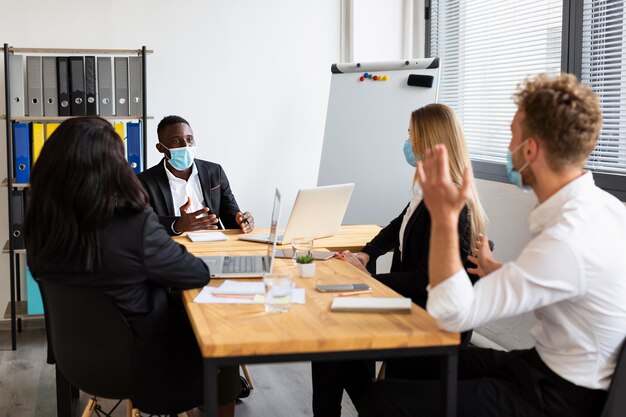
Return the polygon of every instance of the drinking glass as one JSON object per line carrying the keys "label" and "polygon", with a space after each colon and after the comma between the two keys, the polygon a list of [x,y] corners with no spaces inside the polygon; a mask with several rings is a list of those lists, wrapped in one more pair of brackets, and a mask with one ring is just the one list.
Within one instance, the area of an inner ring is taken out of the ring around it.
{"label": "drinking glass", "polygon": [[293,278],[291,274],[278,273],[274,273],[264,277],[265,295],[265,311],[271,313],[286,312],[290,309],[292,302],[292,295],[294,287]]}
{"label": "drinking glass", "polygon": [[296,263],[297,258],[301,256],[312,255],[313,246],[314,242],[314,239],[310,237],[300,237],[298,238],[293,238],[292,243],[292,247],[293,251],[292,258],[293,264],[297,264]]}

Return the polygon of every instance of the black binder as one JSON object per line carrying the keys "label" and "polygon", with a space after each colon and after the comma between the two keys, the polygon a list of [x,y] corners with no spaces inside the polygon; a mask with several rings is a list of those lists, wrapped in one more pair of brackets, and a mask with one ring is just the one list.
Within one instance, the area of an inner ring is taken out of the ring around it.
{"label": "black binder", "polygon": [[25,215],[24,204],[24,190],[12,190],[11,199],[13,223],[12,224],[12,232],[11,237],[14,249],[25,249],[25,244],[23,232],[23,224]]}
{"label": "black binder", "polygon": [[96,75],[96,61],[94,56],[85,56],[85,84],[86,106],[86,115],[98,115],[97,106],[97,98]]}
{"label": "black binder", "polygon": [[69,82],[68,59],[67,57],[57,57],[57,61],[58,99],[58,116],[70,116],[70,105]]}
{"label": "black binder", "polygon": [[73,57],[69,57],[69,68],[70,90],[70,100],[71,116],[82,116],[86,115],[86,102],[85,87],[84,64],[84,57]]}

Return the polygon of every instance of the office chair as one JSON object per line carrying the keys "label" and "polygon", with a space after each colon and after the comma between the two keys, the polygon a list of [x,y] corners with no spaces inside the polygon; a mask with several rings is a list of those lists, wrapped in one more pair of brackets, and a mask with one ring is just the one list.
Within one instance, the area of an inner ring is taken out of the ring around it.
{"label": "office chair", "polygon": [[616,366],[609,389],[606,402],[601,417],[609,417],[622,416],[626,415],[626,397],[624,394],[626,391],[626,339],[622,344],[617,359]]}
{"label": "office chair", "polygon": [[135,397],[137,377],[133,363],[136,353],[136,346],[134,333],[123,315],[108,297],[96,289],[90,288],[64,285],[38,279],[44,305],[46,330],[48,343],[48,362],[57,364],[57,411],[59,416],[64,415],[66,410],[60,410],[61,403],[66,403],[66,399],[60,397],[59,383],[68,383],[92,396],[83,412],[82,417],[90,417],[95,410],[99,416],[104,412],[98,403],[96,397],[115,399],[120,399],[115,409],[123,399],[128,399],[128,417],[140,416],[139,411],[131,405]]}

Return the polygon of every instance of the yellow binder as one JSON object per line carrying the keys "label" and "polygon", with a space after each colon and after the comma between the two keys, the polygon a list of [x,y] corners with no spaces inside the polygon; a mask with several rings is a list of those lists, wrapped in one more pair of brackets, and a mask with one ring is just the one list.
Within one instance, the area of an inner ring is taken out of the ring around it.
{"label": "yellow binder", "polygon": [[114,125],[113,125],[115,130],[118,134],[123,143],[124,142],[126,137],[125,134],[125,127],[124,123],[114,123]]}
{"label": "yellow binder", "polygon": [[59,123],[47,123],[46,126],[46,141],[56,129],[59,125]]}
{"label": "yellow binder", "polygon": [[42,148],[44,144],[45,137],[44,132],[44,123],[32,123],[32,150],[33,164],[36,162],[41,152]]}

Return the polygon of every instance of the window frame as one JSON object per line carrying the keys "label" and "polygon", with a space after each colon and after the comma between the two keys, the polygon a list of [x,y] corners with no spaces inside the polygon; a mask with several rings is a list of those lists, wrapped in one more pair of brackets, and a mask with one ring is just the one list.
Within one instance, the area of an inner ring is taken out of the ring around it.
{"label": "window frame", "polygon": [[[561,56],[561,71],[574,74],[580,79],[582,72],[583,14],[584,0],[563,0],[563,14]],[[593,171],[594,180],[598,186],[624,202],[626,201],[626,175],[604,173]],[[497,163],[471,160],[475,178],[491,181],[509,183],[505,165]],[[431,24],[431,0],[424,0],[425,14],[425,56],[430,56]]]}

